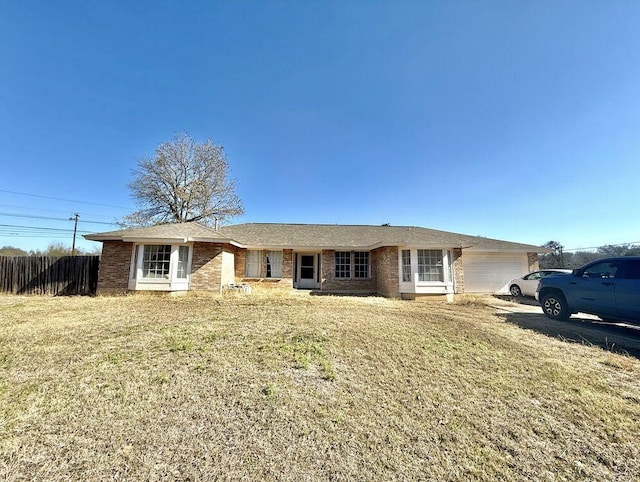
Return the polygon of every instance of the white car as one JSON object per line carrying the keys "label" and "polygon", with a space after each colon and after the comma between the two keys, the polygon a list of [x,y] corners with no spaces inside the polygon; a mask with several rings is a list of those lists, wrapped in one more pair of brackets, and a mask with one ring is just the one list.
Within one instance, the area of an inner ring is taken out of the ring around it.
{"label": "white car", "polygon": [[571,273],[571,270],[563,269],[544,269],[542,270],[534,271],[522,277],[513,279],[506,284],[511,295],[516,297],[523,296],[534,296],[540,279],[552,274],[564,274]]}

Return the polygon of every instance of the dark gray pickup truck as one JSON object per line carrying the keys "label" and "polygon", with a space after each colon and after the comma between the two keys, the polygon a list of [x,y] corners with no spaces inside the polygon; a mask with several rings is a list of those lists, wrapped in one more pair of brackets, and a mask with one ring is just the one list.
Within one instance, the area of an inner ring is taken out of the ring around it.
{"label": "dark gray pickup truck", "polygon": [[568,274],[553,275],[541,279],[536,292],[536,297],[539,301],[546,316],[558,320],[564,320],[574,313],[580,312],[596,315],[606,321],[624,321],[640,323],[640,257],[621,257],[598,260]]}

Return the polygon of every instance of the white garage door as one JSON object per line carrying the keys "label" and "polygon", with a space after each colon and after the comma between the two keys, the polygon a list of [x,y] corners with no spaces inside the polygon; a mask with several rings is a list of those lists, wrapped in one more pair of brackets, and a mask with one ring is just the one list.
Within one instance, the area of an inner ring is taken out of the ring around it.
{"label": "white garage door", "polygon": [[526,253],[505,255],[501,254],[476,253],[472,254],[464,252],[463,257],[464,283],[464,292],[469,293],[479,292],[486,293],[493,293],[501,289],[510,280],[528,273],[528,259]]}

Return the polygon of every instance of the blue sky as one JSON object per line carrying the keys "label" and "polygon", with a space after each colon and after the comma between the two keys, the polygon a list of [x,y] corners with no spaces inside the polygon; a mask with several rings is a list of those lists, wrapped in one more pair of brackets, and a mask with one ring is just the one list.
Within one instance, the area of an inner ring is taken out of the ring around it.
{"label": "blue sky", "polygon": [[[80,232],[114,230],[108,223],[135,209],[127,185],[138,160],[153,154],[157,145],[185,131],[198,141],[211,140],[224,146],[246,213],[233,222],[276,222],[413,225],[534,244],[558,239],[567,249],[639,241],[640,108],[640,2],[486,1],[44,1],[0,0],[0,244],[30,249],[44,248],[53,240],[71,244],[71,230],[70,215],[80,213]],[[79,239],[79,246],[88,250],[95,244]]]}

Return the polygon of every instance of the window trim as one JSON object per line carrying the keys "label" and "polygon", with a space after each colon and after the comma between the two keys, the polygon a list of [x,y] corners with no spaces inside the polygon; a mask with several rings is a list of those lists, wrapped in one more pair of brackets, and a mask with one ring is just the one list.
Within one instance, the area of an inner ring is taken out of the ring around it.
{"label": "window trim", "polygon": [[[453,263],[452,250],[445,248],[436,248],[430,247],[426,248],[418,246],[412,246],[408,247],[398,247],[398,262],[399,288],[401,293],[417,293],[432,294],[439,293],[446,294],[454,292],[455,276]],[[434,280],[419,281],[418,256],[418,250],[437,251],[442,253],[442,279],[438,281]],[[409,253],[409,265],[405,265],[402,254],[407,250]],[[407,282],[403,275],[405,266],[410,269],[410,278]]]}
{"label": "window trim", "polygon": [[[412,276],[411,253],[411,249],[402,249],[400,254],[401,270],[401,283],[408,283],[412,282]],[[406,253],[409,256],[405,256]],[[408,276],[408,279],[405,278]]]}
{"label": "window trim", "polygon": [[[417,269],[418,283],[445,282],[446,278],[444,267],[446,258],[444,254],[443,250],[433,249],[417,249]],[[435,275],[439,279],[430,279]],[[435,264],[432,262],[435,258]],[[423,277],[427,279],[420,279]]]}
{"label": "window trim", "polygon": [[[128,289],[135,290],[185,291],[189,289],[191,278],[193,251],[193,243],[167,243],[153,242],[147,243],[143,242],[133,243],[131,255]],[[167,278],[153,278],[143,277],[144,255],[145,248],[151,246],[170,246],[169,255],[169,271]],[[185,270],[186,277],[182,278],[178,278],[178,269],[180,248],[188,248]]]}

